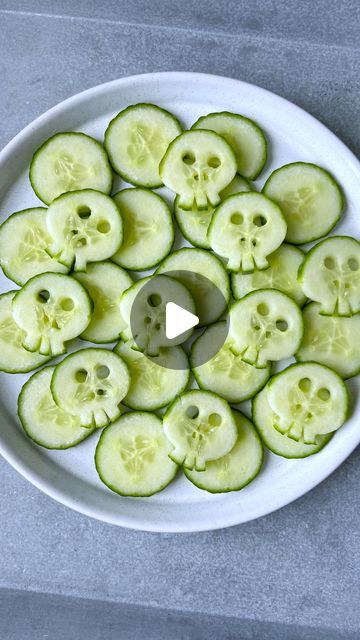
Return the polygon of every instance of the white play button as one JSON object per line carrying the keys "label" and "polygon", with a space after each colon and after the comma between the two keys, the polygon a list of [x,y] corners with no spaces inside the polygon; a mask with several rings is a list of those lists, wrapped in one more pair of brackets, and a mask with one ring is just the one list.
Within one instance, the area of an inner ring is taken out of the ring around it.
{"label": "white play button", "polygon": [[166,338],[171,339],[175,338],[190,329],[199,324],[199,318],[195,315],[173,302],[166,303],[165,326]]}

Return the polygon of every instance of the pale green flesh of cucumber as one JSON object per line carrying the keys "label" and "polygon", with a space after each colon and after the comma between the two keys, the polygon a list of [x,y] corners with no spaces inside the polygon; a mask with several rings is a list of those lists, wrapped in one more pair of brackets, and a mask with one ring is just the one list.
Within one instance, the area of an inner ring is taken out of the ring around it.
{"label": "pale green flesh of cucumber", "polygon": [[37,444],[49,449],[64,449],[74,446],[89,436],[92,431],[80,425],[79,419],[65,412],[56,405],[53,399],[50,388],[54,367],[46,367],[32,376],[24,385],[20,394],[18,404],[19,417],[26,434]]}
{"label": "pale green flesh of cucumber", "polygon": [[51,272],[67,273],[69,268],[49,256],[48,249],[52,241],[46,226],[46,209],[38,207],[18,212],[11,215],[0,227],[0,264],[6,276],[18,284],[23,285],[32,277],[40,273]]}
{"label": "pale green flesh of cucumber", "polygon": [[169,457],[171,446],[164,434],[161,419],[154,414],[142,412],[131,412],[124,415],[116,422],[103,431],[96,449],[95,460],[96,467],[101,480],[112,490],[121,495],[139,497],[152,495],[163,489],[174,479],[178,467]]}
{"label": "pale green flesh of cucumber", "polygon": [[63,193],[81,189],[94,189],[109,194],[111,190],[113,181],[111,168],[105,151],[98,141],[82,133],[71,132],[56,134],[42,145],[34,155],[30,169],[30,179],[33,189],[41,200],[47,204]]}
{"label": "pale green flesh of cucumber", "polygon": [[208,239],[213,251],[227,260],[227,268],[232,271],[252,272],[256,269],[266,269],[269,265],[267,256],[277,249],[284,240],[286,233],[286,224],[279,207],[261,194],[255,193],[241,193],[231,196],[221,203],[215,211],[208,230]]}
{"label": "pale green flesh of cucumber", "polygon": [[343,206],[343,199],[341,191],[335,180],[327,171],[313,164],[298,162],[283,166],[272,173],[262,190],[267,196],[279,205],[283,212],[287,223],[287,230],[286,241],[295,244],[303,244],[319,238],[327,234],[339,220]]}
{"label": "pale green flesh of cucumber", "polygon": [[123,292],[133,284],[131,277],[121,268],[109,262],[99,262],[88,265],[86,273],[77,273],[73,275],[87,290],[93,302],[94,307],[90,322],[86,329],[81,335],[82,339],[97,343],[101,343],[112,342],[119,339],[120,333],[125,329],[126,324],[121,314],[120,307],[120,300]]}

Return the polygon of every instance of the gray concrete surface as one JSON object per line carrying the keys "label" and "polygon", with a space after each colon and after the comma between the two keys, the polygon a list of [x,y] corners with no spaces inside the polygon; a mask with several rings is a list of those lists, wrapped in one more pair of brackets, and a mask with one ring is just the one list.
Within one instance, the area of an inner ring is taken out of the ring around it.
{"label": "gray concrete surface", "polygon": [[[152,534],[123,530],[88,519],[57,504],[26,482],[4,460],[0,459],[0,636],[2,640],[76,639],[149,638],[212,640],[245,639],[329,640],[360,637],[360,513],[359,509],[360,457],[358,450],[332,477],[296,503],[261,520],[227,530],[189,535]],[[0,146],[4,145],[18,130],[55,103],[85,88],[121,76],[150,71],[169,70],[205,71],[238,78],[263,86],[298,103],[324,122],[359,155],[360,149],[359,2],[310,1],[198,2],[142,1],[0,0]]]}

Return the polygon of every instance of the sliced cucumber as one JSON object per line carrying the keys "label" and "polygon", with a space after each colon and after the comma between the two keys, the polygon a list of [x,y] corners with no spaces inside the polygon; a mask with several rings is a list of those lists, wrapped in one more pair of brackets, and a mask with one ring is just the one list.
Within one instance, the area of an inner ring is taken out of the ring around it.
{"label": "sliced cucumber", "polygon": [[30,182],[37,196],[47,204],[65,192],[88,188],[97,190],[107,194],[111,193],[113,177],[107,154],[100,143],[87,135],[77,132],[67,132],[56,134],[43,143],[41,147],[34,154],[30,168]]}
{"label": "sliced cucumber", "polygon": [[154,414],[139,411],[127,413],[103,431],[96,448],[95,459],[96,468],[100,478],[105,485],[113,491],[123,496],[144,497],[152,495],[164,489],[175,477],[178,467],[168,456],[171,446],[164,434],[161,419]]}
{"label": "sliced cucumber", "polygon": [[23,285],[32,277],[40,273],[50,272],[68,273],[68,268],[49,256],[48,249],[52,241],[46,226],[46,209],[41,207],[28,209],[14,213],[0,226],[0,263],[5,275],[19,285]]}
{"label": "sliced cucumber", "polygon": [[277,417],[271,408],[268,401],[268,386],[266,385],[262,391],[253,399],[252,408],[252,419],[266,447],[276,454],[285,458],[304,458],[314,454],[321,450],[331,438],[332,434],[317,436],[315,444],[306,444],[300,441],[296,441],[286,435],[281,434],[274,426],[277,422]]}
{"label": "sliced cucumber", "polygon": [[297,279],[298,270],[304,259],[304,253],[298,248],[292,245],[282,244],[275,252],[268,256],[269,267],[263,271],[256,270],[250,274],[233,273],[231,277],[231,284],[233,295],[236,300],[240,299],[248,293],[252,291],[265,288],[270,289],[276,289],[281,291],[294,299],[299,306],[303,306],[306,300],[306,297]]}
{"label": "sliced cucumber", "polygon": [[300,309],[290,297],[279,291],[268,289],[264,289],[249,293],[242,299],[234,303],[229,312],[230,318],[229,336],[230,348],[236,355],[240,355],[244,361],[257,367],[262,368],[268,366],[268,361],[277,361],[291,356],[297,351],[300,345],[303,333],[303,323]]}
{"label": "sliced cucumber", "polygon": [[163,422],[165,434],[172,446],[169,456],[178,464],[182,464],[187,468],[201,471],[205,469],[206,462],[220,458],[228,453],[234,447],[237,437],[236,423],[230,408],[226,401],[215,394],[208,391],[191,390],[178,397],[169,408],[163,418]]}
{"label": "sliced cucumber", "polygon": [[[179,272],[176,277],[190,292],[195,302],[196,308],[196,312],[200,321],[200,325],[204,325],[212,323],[219,319],[225,310],[230,299],[230,288],[229,277],[222,263],[218,258],[207,251],[199,249],[187,248],[183,248],[174,252],[165,259],[158,268],[156,274]],[[221,295],[211,286],[211,282],[217,288]],[[209,281],[208,287],[205,279]]]}
{"label": "sliced cucumber", "polygon": [[[214,207],[210,206],[203,210],[199,210],[195,203],[191,210],[184,210],[179,205],[179,196],[176,196],[174,204],[174,211],[177,222],[183,236],[193,245],[201,248],[210,249],[210,245],[207,236],[208,229],[214,212]],[[235,193],[251,191],[252,187],[248,181],[237,173],[234,178],[230,183],[220,194],[221,200]]]}
{"label": "sliced cucumber", "polygon": [[57,366],[53,374],[51,385],[51,390],[56,404],[65,411],[78,418],[83,427],[102,427],[117,419],[120,414],[120,403],[128,392],[130,384],[130,377],[127,365],[118,355],[109,350],[97,348],[86,348],[69,355]]}
{"label": "sliced cucumber", "polygon": [[90,435],[93,430],[80,426],[79,419],[60,409],[54,402],[50,388],[54,367],[46,367],[33,375],[24,385],[18,399],[18,414],[25,432],[35,443],[48,449],[66,449],[74,446],[82,441]]}
{"label": "sliced cucumber", "polygon": [[31,353],[25,349],[22,345],[25,338],[25,334],[22,329],[18,326],[13,318],[12,311],[12,301],[17,291],[11,291],[0,295],[0,370],[9,373],[25,373],[33,370],[45,363],[50,358],[36,353]]}
{"label": "sliced cucumber", "polygon": [[287,230],[286,241],[295,244],[303,244],[317,239],[329,233],[339,220],[343,207],[343,196],[340,188],[333,176],[324,169],[316,165],[302,162],[295,162],[279,168],[272,173],[265,184],[263,192],[281,207],[287,222]]}
{"label": "sliced cucumber", "polygon": [[345,384],[338,374],[326,366],[311,362],[290,365],[289,367],[272,378],[268,384],[268,401],[276,416],[274,423],[275,428],[281,433],[295,440],[308,444],[317,444],[317,437],[323,435],[334,432],[342,426],[347,419],[349,408],[349,396]]}
{"label": "sliced cucumber", "polygon": [[207,463],[204,471],[200,471],[184,469],[185,476],[196,486],[211,493],[221,493],[240,490],[252,481],[259,473],[262,467],[264,454],[262,443],[251,421],[238,411],[233,410],[233,414],[237,429],[238,435],[236,443],[230,452],[222,458]]}
{"label": "sliced cucumber", "polygon": [[171,141],[181,133],[182,129],[178,120],[169,112],[153,104],[139,103],[123,110],[111,121],[105,133],[104,144],[114,170],[127,181],[135,185],[154,188],[162,186],[162,181],[159,174],[159,164]]}
{"label": "sliced cucumber", "polygon": [[111,257],[120,247],[123,239],[122,220],[118,208],[112,199],[100,192],[88,189],[63,194],[52,202],[47,211],[47,228],[53,239],[49,249],[50,254],[68,267],[73,267],[75,271],[85,271],[87,262],[101,261]]}
{"label": "sliced cucumber", "polygon": [[208,327],[200,337],[192,344],[190,362],[193,373],[200,388],[215,392],[231,403],[240,403],[256,394],[266,383],[270,375],[270,364],[262,370],[244,362],[240,356],[236,356],[230,349],[230,345],[227,341],[212,358],[203,364],[197,364],[203,361],[203,354],[209,352],[212,344],[216,343],[218,334],[223,331],[223,322]]}
{"label": "sliced cucumber", "polygon": [[32,352],[36,351],[43,355],[55,356],[66,352],[66,342],[80,335],[90,322],[92,305],[88,294],[82,285],[69,276],[53,273],[46,273],[32,277],[14,297],[12,304],[12,311],[15,322],[23,330],[25,335],[22,344],[27,350]]}
{"label": "sliced cucumber", "polygon": [[192,127],[192,129],[208,129],[214,131],[222,136],[230,144],[236,155],[237,165],[239,173],[247,178],[254,179],[260,174],[267,160],[267,143],[263,132],[259,126],[252,120],[241,115],[228,112],[219,112],[217,113],[211,113],[205,116],[200,117]]}
{"label": "sliced cucumber", "polygon": [[325,315],[344,316],[349,316],[360,312],[360,243],[355,238],[344,236],[333,236],[322,241],[313,247],[308,253],[299,271],[298,278],[304,293],[311,299],[321,304],[320,313]]}
{"label": "sliced cucumber", "polygon": [[120,267],[110,262],[101,262],[88,264],[86,273],[76,272],[74,276],[85,288],[88,292],[93,302],[94,307],[90,323],[80,337],[84,340],[96,343],[103,343],[112,342],[119,339],[121,332],[126,328],[126,324],[121,314],[120,307],[120,300],[123,292],[133,284],[131,277]]}
{"label": "sliced cucumber", "polygon": [[122,245],[112,258],[113,261],[124,268],[136,271],[150,269],[156,265],[170,252],[174,239],[174,228],[170,211],[166,202],[158,195],[147,189],[134,188],[121,190],[113,198],[120,211],[123,220],[124,236]]}
{"label": "sliced cucumber", "polygon": [[256,269],[266,269],[269,265],[267,256],[277,249],[284,240],[286,233],[286,223],[279,207],[261,194],[255,193],[241,193],[226,198],[214,212],[208,231],[208,239],[214,252],[227,259],[227,268],[232,271],[252,272]]}
{"label": "sliced cucumber", "polygon": [[220,193],[234,178],[237,170],[236,159],[233,151],[229,144],[219,135],[211,131],[186,131],[171,142],[159,166],[160,175],[165,185],[179,195],[178,204],[182,209],[190,210],[195,204],[199,210],[207,209],[209,205],[215,207],[220,201]]}
{"label": "sliced cucumber", "polygon": [[128,366],[131,378],[130,388],[122,403],[132,409],[151,411],[159,409],[166,406],[185,390],[188,384],[190,371],[187,356],[181,347],[174,347],[167,350],[166,361],[176,364],[176,368],[166,368],[158,364],[156,357],[150,358],[139,351],[136,344],[129,340],[127,343],[119,342],[113,350],[121,356]]}
{"label": "sliced cucumber", "polygon": [[350,318],[326,316],[320,314],[320,305],[316,303],[310,303],[303,308],[304,331],[303,339],[299,349],[295,355],[298,361],[315,361],[331,368],[346,379],[358,374],[360,370],[360,314],[356,314]]}

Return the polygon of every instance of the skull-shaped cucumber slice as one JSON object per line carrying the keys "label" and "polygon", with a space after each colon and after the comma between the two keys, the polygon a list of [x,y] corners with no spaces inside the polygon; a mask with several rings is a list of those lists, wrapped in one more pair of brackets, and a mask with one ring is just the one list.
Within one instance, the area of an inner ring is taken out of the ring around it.
{"label": "skull-shaped cucumber slice", "polygon": [[87,427],[103,427],[116,419],[120,414],[120,403],[127,393],[130,385],[130,377],[127,365],[121,357],[109,350],[97,348],[88,348],[69,355],[55,368],[51,384],[51,389],[55,402],[60,408],[74,416],[78,416],[81,425]]}
{"label": "skull-shaped cucumber slice", "polygon": [[237,430],[234,418],[228,403],[219,396],[208,391],[191,390],[178,397],[169,408],[163,419],[164,431],[173,448],[169,455],[171,459],[189,469],[204,470],[207,461],[218,459],[227,454],[234,447],[237,437]]}
{"label": "skull-shaped cucumber slice", "polygon": [[303,323],[301,311],[297,305],[290,297],[279,291],[267,289],[263,289],[248,294],[232,306],[229,313],[230,317],[229,335],[228,340],[231,345],[231,349],[236,355],[240,355],[244,361],[257,367],[262,368],[266,367],[269,361],[278,361],[294,354],[300,345],[303,333]]}
{"label": "skull-shaped cucumber slice", "polygon": [[49,247],[50,254],[60,262],[69,267],[73,267],[75,271],[85,271],[87,262],[101,261],[111,257],[120,247],[123,239],[123,231],[121,215],[115,202],[108,195],[89,189],[84,189],[63,194],[52,202],[47,211],[47,228],[53,239]]}
{"label": "skull-shaped cucumber slice", "polygon": [[347,419],[349,404],[349,395],[344,382],[337,373],[325,366],[317,363],[303,363],[292,365],[272,378],[268,385],[268,401],[275,414],[274,425],[278,431],[297,441],[307,444],[317,444],[317,437],[337,430]]}
{"label": "skull-shaped cucumber slice", "polygon": [[220,201],[220,192],[229,184],[236,174],[237,167],[235,155],[229,144],[219,135],[210,131],[195,130],[185,132],[173,140],[160,164],[160,175],[165,185],[179,195],[178,204],[181,208],[190,210],[194,204],[200,209],[207,209],[209,205],[216,206]]}
{"label": "skull-shaped cucumber slice", "polygon": [[33,277],[26,284],[15,296],[12,303],[12,311],[15,322],[24,332],[23,346],[29,351],[53,356],[67,352],[65,342],[79,336],[85,329],[91,320],[92,304],[90,298],[84,287],[70,276],[54,273],[46,273]]}
{"label": "skull-shaped cucumber slice", "polygon": [[325,315],[344,316],[350,316],[360,311],[360,243],[355,238],[344,236],[335,236],[326,239],[314,246],[309,252],[299,272],[299,281],[304,292],[310,299],[320,303],[320,313]]}
{"label": "skull-shaped cucumber slice", "polygon": [[227,260],[227,268],[231,271],[241,271],[245,273],[252,272],[256,269],[266,269],[269,265],[267,256],[277,249],[284,240],[286,233],[286,223],[280,208],[263,195],[256,193],[241,193],[226,198],[215,211],[208,232],[208,237],[212,250]]}

